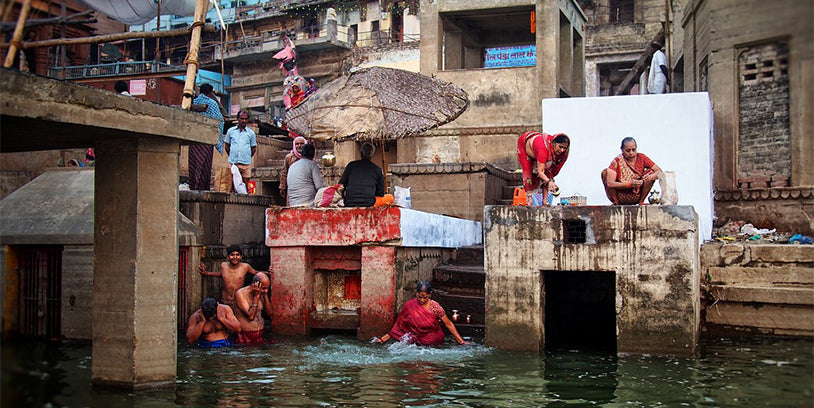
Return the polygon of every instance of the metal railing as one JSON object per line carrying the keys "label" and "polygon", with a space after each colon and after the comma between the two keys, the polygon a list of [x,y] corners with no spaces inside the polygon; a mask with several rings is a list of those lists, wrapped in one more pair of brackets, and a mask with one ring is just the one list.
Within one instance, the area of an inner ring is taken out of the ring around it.
{"label": "metal railing", "polygon": [[389,30],[384,30],[369,32],[363,32],[358,34],[355,43],[357,47],[372,47],[390,44],[416,42],[420,41],[420,35],[410,35],[387,29]]}
{"label": "metal railing", "polygon": [[49,67],[49,76],[53,78],[68,79],[75,79],[116,76],[127,75],[185,70],[183,66],[167,64],[162,62],[148,61],[130,61],[122,62],[78,66],[60,67]]}

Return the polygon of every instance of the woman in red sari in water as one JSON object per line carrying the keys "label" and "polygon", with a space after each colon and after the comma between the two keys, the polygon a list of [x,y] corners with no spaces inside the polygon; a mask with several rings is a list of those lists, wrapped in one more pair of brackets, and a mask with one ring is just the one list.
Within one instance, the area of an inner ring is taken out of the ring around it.
{"label": "woman in red sari in water", "polygon": [[527,192],[542,187],[543,198],[547,196],[549,191],[557,191],[558,188],[553,178],[558,174],[568,158],[570,147],[570,138],[562,133],[553,135],[537,132],[525,132],[519,137],[517,145],[517,152],[522,171],[524,188]]}
{"label": "woman in red sari in water", "polygon": [[458,344],[467,344],[459,334],[454,325],[446,315],[444,309],[436,302],[430,299],[432,290],[431,284],[426,281],[419,281],[416,290],[416,297],[407,301],[400,312],[396,322],[391,330],[380,338],[373,338],[378,342],[383,343],[394,337],[398,340],[425,346],[434,346],[442,344],[444,339],[444,335],[439,322],[443,322]]}
{"label": "woman in red sari in water", "polygon": [[645,154],[637,152],[637,142],[631,137],[627,137],[622,140],[621,147],[622,153],[613,159],[608,168],[603,170],[601,176],[608,199],[615,205],[631,205],[642,204],[661,173],[661,169]]}

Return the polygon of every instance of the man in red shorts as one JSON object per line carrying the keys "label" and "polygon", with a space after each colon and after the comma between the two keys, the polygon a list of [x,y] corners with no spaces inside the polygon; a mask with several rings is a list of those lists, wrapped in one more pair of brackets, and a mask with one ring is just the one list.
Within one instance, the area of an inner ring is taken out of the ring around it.
{"label": "man in red shorts", "polygon": [[236,338],[236,344],[258,345],[266,343],[262,338],[265,320],[264,321],[263,313],[270,317],[272,312],[271,307],[271,302],[269,290],[270,280],[267,274],[263,272],[258,272],[253,279],[252,283],[242,288],[238,289],[235,293],[236,315],[240,323],[241,329]]}

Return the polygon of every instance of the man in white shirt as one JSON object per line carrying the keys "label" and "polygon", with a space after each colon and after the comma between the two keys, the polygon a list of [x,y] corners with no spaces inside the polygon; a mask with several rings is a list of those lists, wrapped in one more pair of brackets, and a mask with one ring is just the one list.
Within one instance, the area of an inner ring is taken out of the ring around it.
{"label": "man in white shirt", "polygon": [[666,92],[666,85],[669,85],[668,70],[665,53],[662,50],[662,44],[654,41],[651,45],[655,51],[653,54],[648,79],[648,94],[661,94]]}

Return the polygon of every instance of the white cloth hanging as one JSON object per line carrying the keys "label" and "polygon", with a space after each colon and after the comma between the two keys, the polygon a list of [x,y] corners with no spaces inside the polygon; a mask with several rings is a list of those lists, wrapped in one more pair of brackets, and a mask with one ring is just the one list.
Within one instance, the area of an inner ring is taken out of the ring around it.
{"label": "white cloth hanging", "polygon": [[[158,7],[158,0],[79,0],[79,2],[118,21],[130,25],[137,25],[144,24],[156,18]],[[193,16],[195,10],[196,0],[161,0],[161,15],[170,15]]]}

